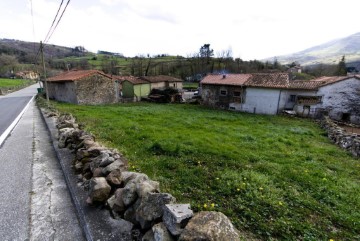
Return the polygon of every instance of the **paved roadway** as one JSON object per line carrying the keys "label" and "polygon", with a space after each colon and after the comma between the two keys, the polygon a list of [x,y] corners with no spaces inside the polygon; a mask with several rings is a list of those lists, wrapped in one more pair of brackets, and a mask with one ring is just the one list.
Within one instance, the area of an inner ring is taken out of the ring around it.
{"label": "paved roadway", "polygon": [[[48,132],[45,127],[38,109],[32,101],[18,123],[11,133],[5,140],[0,148],[0,228],[1,240],[84,240],[74,207],[67,189],[61,169],[51,144]],[[19,115],[26,104],[36,93],[37,84],[23,90],[4,96],[0,96],[0,134],[10,125],[9,121]]]}

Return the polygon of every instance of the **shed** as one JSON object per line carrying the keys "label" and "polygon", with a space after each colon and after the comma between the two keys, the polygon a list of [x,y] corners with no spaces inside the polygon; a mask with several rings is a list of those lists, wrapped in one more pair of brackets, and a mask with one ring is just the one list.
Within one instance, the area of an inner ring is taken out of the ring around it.
{"label": "shed", "polygon": [[170,76],[164,75],[160,75],[156,76],[144,76],[140,77],[141,79],[151,83],[151,89],[162,89],[167,88],[182,89],[183,87],[183,82],[181,79]]}
{"label": "shed", "polygon": [[77,104],[103,104],[112,103],[116,102],[117,98],[117,89],[118,87],[112,77],[100,71],[96,70],[73,70],[61,74],[47,79],[48,87],[48,92],[49,98],[65,102]]}
{"label": "shed", "polygon": [[131,99],[131,101],[138,101],[143,97],[147,97],[149,94],[151,89],[151,85],[148,81],[132,76],[118,76],[117,79],[121,80],[122,88],[122,98],[127,99]]}

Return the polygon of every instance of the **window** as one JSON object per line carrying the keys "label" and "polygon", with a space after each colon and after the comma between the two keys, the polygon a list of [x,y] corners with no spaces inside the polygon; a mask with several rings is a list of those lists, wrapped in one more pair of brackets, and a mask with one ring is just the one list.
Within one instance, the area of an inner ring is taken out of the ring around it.
{"label": "window", "polygon": [[220,90],[220,96],[227,96],[227,90]]}
{"label": "window", "polygon": [[241,92],[239,91],[234,91],[233,96],[236,97],[241,97]]}
{"label": "window", "polygon": [[296,95],[290,95],[289,101],[291,102],[295,102],[296,100]]}
{"label": "window", "polygon": [[320,96],[298,96],[297,98],[297,102],[298,104],[307,105],[315,105],[319,103],[321,103],[321,101],[322,97]]}

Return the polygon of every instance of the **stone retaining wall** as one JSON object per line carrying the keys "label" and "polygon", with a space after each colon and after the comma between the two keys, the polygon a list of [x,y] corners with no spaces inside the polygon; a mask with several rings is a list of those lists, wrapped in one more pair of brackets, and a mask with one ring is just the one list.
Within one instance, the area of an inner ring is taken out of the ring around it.
{"label": "stone retaining wall", "polygon": [[[218,240],[240,240],[240,234],[226,216],[219,212],[201,212],[194,214],[189,204],[177,204],[175,198],[170,194],[161,192],[159,183],[150,179],[146,174],[128,171],[128,164],[126,158],[116,150],[106,148],[95,141],[95,137],[89,133],[80,129],[71,115],[63,115],[58,117],[57,126],[59,133],[59,148],[68,148],[76,155],[73,166],[78,176],[79,183],[88,193],[87,204],[97,206],[103,206],[109,209],[109,215],[116,219],[125,220],[133,225],[134,229],[141,229],[141,236],[136,240],[151,241],[169,241],[174,240],[183,241],[202,240],[207,241]],[[49,115],[57,115],[55,112]]]}
{"label": "stone retaining wall", "polygon": [[340,127],[335,123],[328,117],[324,117],[321,121],[321,127],[325,129],[328,133],[328,137],[336,144],[342,148],[347,150],[352,153],[353,157],[360,157],[360,135],[358,134],[351,134],[347,132],[342,128]]}

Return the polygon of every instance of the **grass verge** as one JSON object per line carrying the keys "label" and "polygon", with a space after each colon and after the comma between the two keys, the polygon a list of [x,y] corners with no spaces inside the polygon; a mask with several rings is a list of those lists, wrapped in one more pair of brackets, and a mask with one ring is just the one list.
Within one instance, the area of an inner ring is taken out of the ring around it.
{"label": "grass verge", "polygon": [[16,79],[0,79],[0,88],[14,88],[27,85],[31,82],[30,80]]}
{"label": "grass verge", "polygon": [[259,238],[266,240],[360,240],[360,162],[330,142],[323,131],[313,121],[279,116],[266,116],[207,109],[201,106],[183,105],[158,105],[143,103],[103,106],[81,106],[57,103],[56,106],[60,111],[73,113],[79,121],[102,142],[121,151],[129,160],[131,169],[148,174],[152,179],[160,181],[162,190],[171,193],[181,202],[190,202],[194,210],[211,210],[220,211],[228,215],[238,229],[255,234]]}

